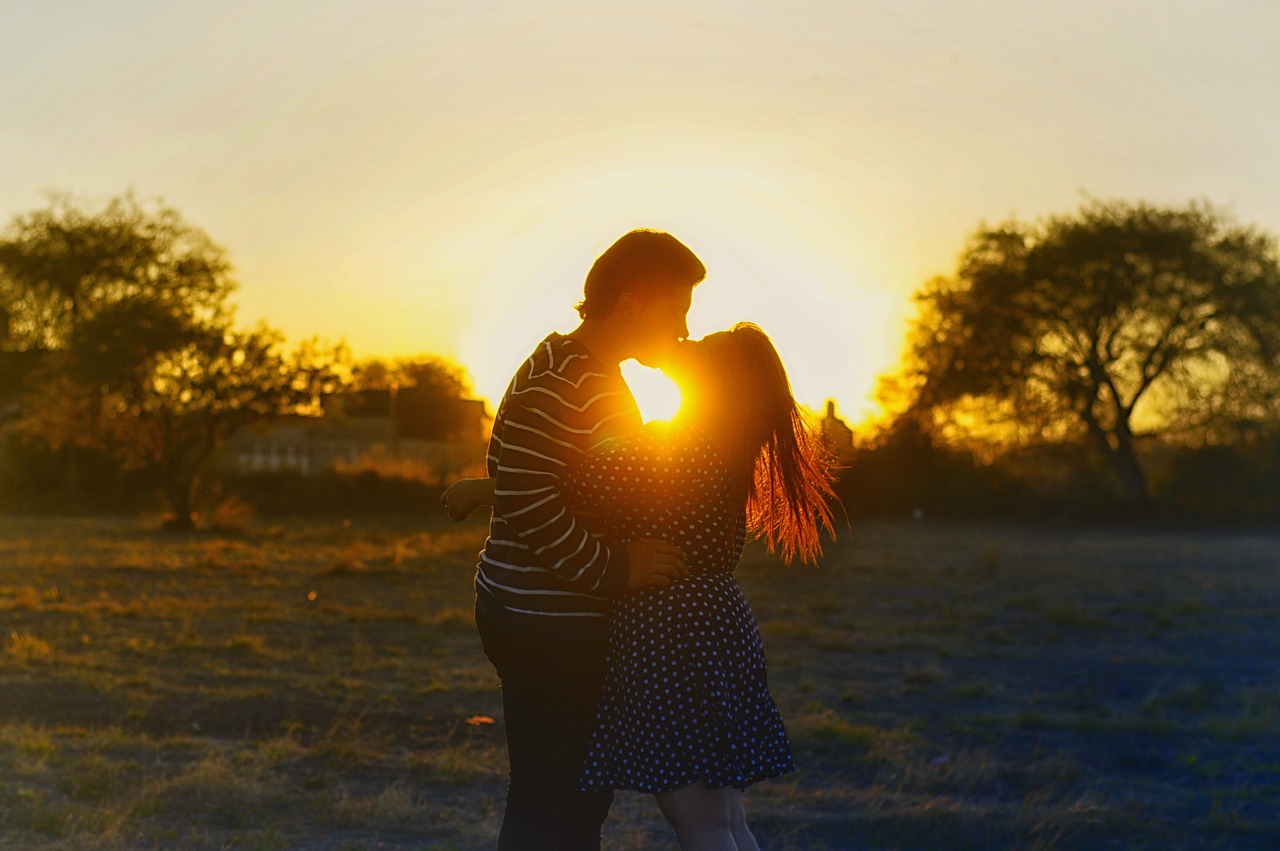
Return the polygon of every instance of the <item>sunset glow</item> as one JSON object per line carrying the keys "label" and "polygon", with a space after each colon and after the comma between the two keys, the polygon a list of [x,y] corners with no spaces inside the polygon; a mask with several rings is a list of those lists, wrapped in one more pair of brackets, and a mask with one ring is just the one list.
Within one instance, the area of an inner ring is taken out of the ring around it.
{"label": "sunset glow", "polygon": [[681,395],[679,387],[673,381],[658,370],[647,368],[632,359],[621,364],[624,378],[631,389],[645,422],[670,420],[679,410],[681,403]]}
{"label": "sunset glow", "polygon": [[0,849],[113,848],[793,849],[1280,848],[1280,630],[1280,397],[1280,0],[0,0],[0,763]]}
{"label": "sunset glow", "polygon": [[951,272],[966,238],[983,222],[1034,218],[1075,208],[1083,196],[1173,203],[1205,198],[1268,230],[1280,230],[1280,196],[1268,180],[1280,139],[1280,63],[1270,37],[1280,25],[1280,4],[1237,2],[1156,6],[1131,0],[1099,5],[1086,15],[1068,0],[1029,4],[809,0],[732,4],[702,0],[582,3],[542,0],[392,4],[336,0],[325,4],[121,1],[64,15],[47,4],[14,5],[0,31],[3,57],[0,186],[4,219],[41,206],[49,189],[100,200],[127,190],[166,201],[226,248],[237,270],[239,322],[266,322],[292,339],[342,339],[358,358],[438,355],[461,362],[492,409],[514,371],[544,334],[574,328],[583,279],[592,259],[623,232],[638,226],[666,229],[695,249],[710,271],[694,296],[688,324],[695,337],[750,319],[773,336],[801,404],[820,410],[830,397],[851,426],[879,413],[871,395],[880,375],[897,367],[915,292],[931,277]]}
{"label": "sunset glow", "polygon": [[[759,175],[724,169],[654,169],[606,175],[568,187],[566,203],[544,212],[526,231],[497,252],[490,275],[475,292],[475,320],[463,335],[460,358],[473,375],[479,395],[498,399],[514,368],[548,330],[570,331],[578,320],[572,308],[592,260],[623,232],[635,227],[654,227],[674,233],[694,250],[708,267],[708,278],[695,289],[688,322],[692,338],[698,338],[741,321],[753,321],[771,335],[782,356],[799,402],[820,410],[828,398],[837,398],[842,413],[853,422],[868,418],[876,409],[870,398],[878,375],[896,365],[908,305],[896,302],[866,269],[839,259],[866,253],[853,234],[837,234],[826,217],[792,198],[783,186]],[[502,311],[484,310],[484,305],[503,305]],[[647,385],[637,396],[653,393]]]}

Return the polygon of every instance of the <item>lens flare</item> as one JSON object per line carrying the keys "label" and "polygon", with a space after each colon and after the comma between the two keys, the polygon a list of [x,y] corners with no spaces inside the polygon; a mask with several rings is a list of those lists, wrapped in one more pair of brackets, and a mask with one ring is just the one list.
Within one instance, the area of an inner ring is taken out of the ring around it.
{"label": "lens flare", "polygon": [[628,360],[621,364],[623,376],[637,401],[644,422],[670,420],[678,412],[681,402],[681,393],[674,381],[660,371],[646,367],[633,360]]}

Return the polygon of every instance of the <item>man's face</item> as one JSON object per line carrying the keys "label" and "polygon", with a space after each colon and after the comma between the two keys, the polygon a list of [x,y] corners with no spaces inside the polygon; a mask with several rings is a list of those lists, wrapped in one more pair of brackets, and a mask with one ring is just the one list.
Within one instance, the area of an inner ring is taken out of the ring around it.
{"label": "man's face", "polygon": [[687,315],[691,305],[693,286],[679,288],[667,295],[648,302],[638,307],[632,326],[635,332],[635,359],[644,365],[650,367],[659,367],[677,343],[688,336]]}

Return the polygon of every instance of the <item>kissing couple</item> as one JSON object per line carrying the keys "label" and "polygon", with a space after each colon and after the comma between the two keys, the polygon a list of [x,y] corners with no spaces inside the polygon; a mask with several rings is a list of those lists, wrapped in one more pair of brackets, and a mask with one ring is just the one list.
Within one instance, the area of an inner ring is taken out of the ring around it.
{"label": "kissing couple", "polygon": [[[768,687],[763,642],[753,613],[733,575],[748,536],[759,537],[785,560],[815,561],[832,522],[831,471],[794,398],[784,366],[768,335],[750,322],[689,342],[686,315],[707,269],[689,248],[664,231],[636,230],[623,235],[597,259],[586,276],[577,329],[548,335],[518,369],[498,407],[487,452],[487,479],[461,479],[441,496],[450,516],[460,520],[481,504],[493,509],[475,578],[475,618],[482,644],[501,681],[510,774],[498,851],[595,851],[616,789],[652,793],[684,851],[758,851],[746,822],[742,791],[752,784],[795,771],[786,732]],[[683,403],[672,421],[645,424],[618,365],[629,358],[666,371],[681,388]]]}

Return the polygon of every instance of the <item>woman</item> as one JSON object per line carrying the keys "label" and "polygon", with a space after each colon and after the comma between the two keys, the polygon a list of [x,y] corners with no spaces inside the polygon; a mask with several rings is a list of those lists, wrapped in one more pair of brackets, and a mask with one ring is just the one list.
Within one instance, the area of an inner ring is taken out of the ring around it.
{"label": "woman", "polygon": [[[732,574],[749,531],[787,560],[815,561],[820,552],[820,534],[832,526],[830,474],[792,395],[784,367],[770,339],[755,325],[744,323],[683,346],[667,370],[682,388],[683,406],[671,423],[655,423],[594,450],[569,474],[566,494],[577,508],[591,511],[599,527],[620,543],[642,537],[662,537],[682,547],[690,570],[667,586],[632,592],[613,605],[606,678],[582,780],[584,790],[627,789],[653,794],[685,851],[741,851],[759,848],[745,822],[741,791],[753,783],[794,770],[784,726],[768,690],[763,648],[756,621]],[[475,488],[461,483],[445,495],[452,515],[466,514],[475,500],[488,501],[478,479]]]}

